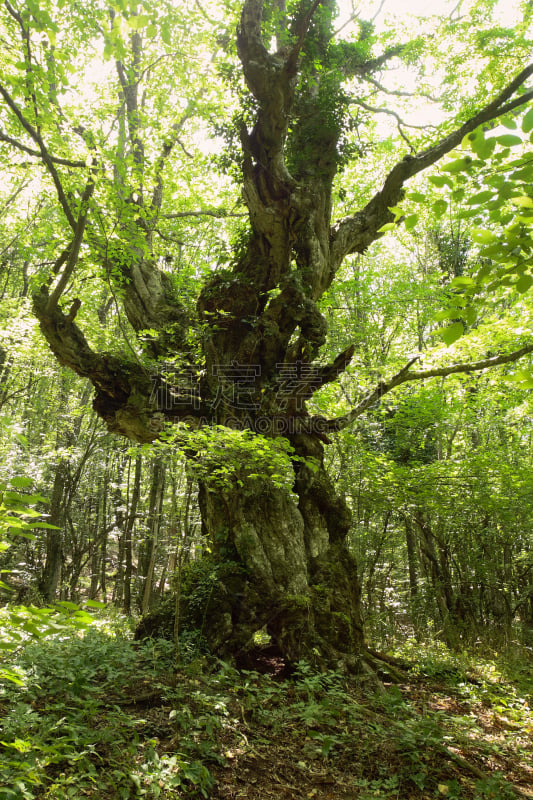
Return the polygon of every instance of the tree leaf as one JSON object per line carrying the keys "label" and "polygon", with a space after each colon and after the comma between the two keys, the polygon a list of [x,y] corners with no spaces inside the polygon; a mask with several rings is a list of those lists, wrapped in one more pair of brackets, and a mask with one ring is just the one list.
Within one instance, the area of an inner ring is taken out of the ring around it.
{"label": "tree leaf", "polygon": [[12,487],[16,488],[27,488],[33,484],[33,479],[25,476],[17,476],[12,478],[11,478],[9,482]]}
{"label": "tree leaf", "polygon": [[479,205],[485,203],[489,200],[494,196],[494,190],[485,190],[471,196],[467,198],[465,202],[469,205]]}
{"label": "tree leaf", "polygon": [[474,242],[481,244],[490,244],[494,243],[498,241],[498,237],[492,232],[488,230],[479,228],[472,229],[471,235]]}
{"label": "tree leaf", "polygon": [[527,274],[523,274],[518,280],[516,284],[516,288],[519,293],[525,293],[533,284],[533,277]]}
{"label": "tree leaf", "polygon": [[511,134],[506,134],[496,137],[496,141],[501,145],[505,147],[510,147],[522,144],[522,140],[519,136]]}
{"label": "tree leaf", "polygon": [[442,331],[441,335],[444,342],[449,346],[459,339],[463,335],[464,331],[464,327],[462,322],[456,322],[451,325]]}
{"label": "tree leaf", "polygon": [[165,22],[161,26],[161,36],[162,40],[165,44],[170,45],[171,43],[171,32],[169,24]]}
{"label": "tree leaf", "polygon": [[463,288],[468,287],[474,287],[475,283],[473,279],[467,276],[458,276],[453,279],[449,285]]}
{"label": "tree leaf", "polygon": [[144,28],[148,26],[150,22],[149,16],[142,14],[139,15],[130,17],[127,19],[127,23],[130,28],[134,30],[139,30]]}
{"label": "tree leaf", "polygon": [[511,198],[511,203],[518,206],[525,208],[533,208],[533,198],[523,195],[521,196]]}
{"label": "tree leaf", "polygon": [[520,369],[508,377],[510,381],[517,384],[522,388],[528,389],[533,388],[533,377],[532,373],[528,370],[524,369]]}
{"label": "tree leaf", "polygon": [[429,176],[428,180],[434,185],[439,188],[443,188],[444,186],[448,186],[449,188],[453,188],[453,181],[449,177],[445,176],[437,175]]}
{"label": "tree leaf", "polygon": [[533,130],[533,107],[523,116],[521,128],[524,133],[528,133]]}
{"label": "tree leaf", "polygon": [[492,137],[486,138],[480,137],[477,138],[470,144],[471,148],[478,158],[484,160],[490,157],[494,150],[496,145],[496,140]]}
{"label": "tree leaf", "polygon": [[443,170],[451,173],[452,174],[456,174],[460,172],[468,170],[472,164],[472,158],[467,156],[450,162],[442,167]]}
{"label": "tree leaf", "polygon": [[460,309],[456,307],[451,307],[440,311],[436,313],[434,317],[436,321],[443,321],[453,319],[457,319],[462,313]]}
{"label": "tree leaf", "polygon": [[432,208],[434,214],[437,219],[440,219],[446,211],[448,207],[448,202],[442,199],[439,199],[433,203]]}

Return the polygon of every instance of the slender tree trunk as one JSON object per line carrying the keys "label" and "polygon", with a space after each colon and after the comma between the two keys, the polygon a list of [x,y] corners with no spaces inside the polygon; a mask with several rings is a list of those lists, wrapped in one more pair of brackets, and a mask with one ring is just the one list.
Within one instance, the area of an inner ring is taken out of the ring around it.
{"label": "slender tree trunk", "polygon": [[115,520],[115,529],[120,532],[118,536],[117,562],[115,579],[113,589],[112,602],[116,605],[122,605],[124,590],[124,571],[125,549],[125,534],[126,512],[124,505],[122,491],[122,484],[126,460],[120,455],[117,462],[116,486],[112,494],[112,501]]}
{"label": "slender tree trunk", "polygon": [[[132,535],[136,517],[138,503],[140,495],[142,463],[141,455],[137,455],[135,464],[135,468],[133,488],[131,500],[128,504],[127,516],[124,533],[125,541],[125,561],[124,584],[124,598],[123,609],[126,614],[131,615],[131,590],[133,567],[133,556]],[[130,462],[128,469],[128,501],[129,499],[129,476]]]}
{"label": "slender tree trunk", "polygon": [[[52,602],[55,598],[66,555],[64,551],[65,537],[64,529],[71,502],[78,486],[85,466],[92,450],[94,435],[94,428],[86,446],[75,468],[66,458],[61,458],[55,469],[50,508],[50,523],[57,526],[57,530],[48,530],[46,536],[46,554],[45,565],[39,583],[39,590],[47,602]],[[79,435],[84,415],[80,415],[70,431],[64,430],[59,433],[57,439],[57,446],[72,445]],[[59,400],[66,404],[68,396],[68,389],[64,380],[60,375],[60,383]],[[90,385],[86,386],[80,398],[80,405],[85,406],[90,394]]]}
{"label": "slender tree trunk", "polygon": [[417,569],[416,546],[416,537],[412,525],[411,519],[406,516],[404,518],[407,555],[409,578],[409,587],[411,601],[415,598],[418,592],[418,578]]}
{"label": "slender tree trunk", "polygon": [[12,364],[12,360],[8,356],[6,351],[0,346],[0,409],[4,405],[7,396],[8,390],[9,378]]}
{"label": "slender tree trunk", "polygon": [[437,552],[437,544],[435,535],[428,521],[420,510],[416,515],[416,520],[422,536],[422,550],[429,567],[429,574],[435,595],[435,599],[441,620],[444,639],[450,647],[455,647],[458,639],[454,614],[453,592],[447,562],[446,552],[441,546]]}
{"label": "slender tree trunk", "polygon": [[69,469],[66,461],[60,460],[55,472],[50,507],[50,513],[49,522],[58,528],[46,530],[46,556],[44,568],[39,583],[39,590],[46,602],[50,603],[55,600],[61,574],[63,533],[61,528],[64,520],[64,513],[65,496],[68,491],[69,480]]}
{"label": "slender tree trunk", "polygon": [[108,495],[107,488],[111,476],[109,466],[109,453],[108,455],[105,472],[107,479],[103,487],[102,494],[102,531],[99,537],[100,543],[99,573],[100,572],[99,582],[101,593],[101,600],[107,603],[107,554],[108,550],[107,545],[108,515]]}
{"label": "slender tree trunk", "polygon": [[[375,585],[374,579],[378,562],[380,561],[387,537],[388,527],[391,515],[391,510],[386,510],[384,517],[382,531],[368,568],[368,573],[366,581],[366,586],[367,608],[373,608],[375,604],[375,599],[374,595]],[[383,600],[383,591],[382,598]]]}
{"label": "slender tree trunk", "polygon": [[155,566],[159,542],[159,533],[161,521],[161,514],[165,482],[165,465],[163,461],[158,459],[154,464],[153,476],[149,510],[149,535],[145,541],[144,548],[143,566],[141,576],[144,580],[141,606],[141,610],[144,615],[150,606],[153,588],[153,582]]}

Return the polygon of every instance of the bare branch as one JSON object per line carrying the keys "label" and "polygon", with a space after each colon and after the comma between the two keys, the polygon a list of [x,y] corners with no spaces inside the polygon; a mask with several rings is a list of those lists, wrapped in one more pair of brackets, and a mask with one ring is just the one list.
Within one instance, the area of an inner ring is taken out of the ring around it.
{"label": "bare branch", "polygon": [[[0,132],[0,141],[8,144],[28,154],[38,158],[42,158],[42,153],[39,151],[26,146],[14,138],[9,136],[1,131]],[[75,161],[55,156],[50,154],[50,159],[53,163],[74,168],[83,168],[88,165],[83,161]]]}
{"label": "bare branch", "polygon": [[23,180],[13,191],[7,199],[0,210],[0,218],[4,215],[9,207],[13,204],[15,200],[22,191],[29,185],[29,181]]}
{"label": "bare branch", "polygon": [[244,212],[240,213],[236,212],[229,212],[224,209],[205,209],[207,210],[177,212],[168,214],[162,214],[161,217],[165,219],[174,219],[190,217],[195,217],[208,216],[216,218],[224,218],[228,217],[237,218],[242,218],[248,216],[248,214]]}
{"label": "bare branch", "polygon": [[[489,369],[504,364],[516,361],[528,354],[533,352],[533,344],[529,344],[516,351],[487,358],[474,362],[463,363],[413,372],[409,369],[421,356],[417,356],[412,359],[396,374],[386,381],[380,381],[374,389],[365,395],[351,411],[341,417],[329,420],[321,426],[320,430],[325,433],[339,431],[349,426],[370,407],[379,402],[384,395],[403,383],[422,380],[435,377],[445,377],[452,374],[467,373]],[[308,424],[313,425],[312,417]]]}
{"label": "bare branch", "polygon": [[161,207],[163,196],[163,168],[175,145],[179,144],[185,154],[190,158],[193,158],[179,138],[179,134],[187,121],[192,115],[195,103],[194,101],[190,100],[179,121],[173,125],[169,135],[163,146],[158,160],[155,167],[155,183],[150,208],[155,218]]}
{"label": "bare branch", "polygon": [[[345,28],[360,17],[361,10],[358,7],[357,10],[353,10],[353,3],[352,5],[352,13],[348,19],[334,33],[332,38],[334,38],[340,34]],[[375,14],[371,17],[370,22],[374,22],[380,14],[382,10],[386,0],[382,0]]]}
{"label": "bare branch", "polygon": [[28,94],[31,99],[33,106],[37,128],[39,131],[39,126],[37,121],[39,117],[39,113],[37,101],[33,85],[32,77],[33,75],[32,60],[33,62],[29,27],[26,27],[23,17],[12,7],[8,0],[4,0],[4,4],[9,14],[15,19],[19,26],[23,47],[25,51],[25,58],[26,64],[25,68],[26,76],[26,85]]}
{"label": "bare branch", "polygon": [[0,408],[1,408],[14,398],[25,394],[30,391],[33,387],[35,382],[35,378],[31,377],[29,381],[26,386],[12,392],[12,393],[5,395],[0,398]]}
{"label": "bare branch", "polygon": [[385,3],[385,0],[382,0],[377,10],[374,15],[371,19],[372,22],[376,22],[375,21],[381,12]]}
{"label": "bare branch", "polygon": [[11,5],[8,0],[4,0],[4,5],[12,18],[16,20],[20,27],[24,29],[24,25],[23,20],[21,16]]}
{"label": "bare branch", "polygon": [[368,104],[361,100],[357,100],[353,103],[373,113],[382,113],[394,117],[397,122],[397,127],[400,134],[412,152],[414,152],[414,147],[406,135],[403,130],[404,127],[413,129],[424,130],[431,128],[435,129],[437,126],[429,125],[416,125],[407,123],[402,119],[398,113],[390,109],[379,107],[375,107]]}
{"label": "bare branch", "polygon": [[216,23],[214,19],[209,16],[203,7],[199,0],[195,0],[195,4],[200,11],[203,16],[211,25],[215,25]]}
{"label": "bare branch", "polygon": [[449,20],[455,22],[459,21],[462,18],[460,12],[460,8],[462,4],[463,0],[459,0],[451,11],[448,17]]}
{"label": "bare branch", "polygon": [[140,67],[142,52],[142,38],[138,32],[134,31],[131,35],[131,47],[133,58],[132,63],[128,71],[119,59],[115,63],[126,107],[129,136],[138,184],[137,190],[142,204],[142,182],[144,171],[144,144],[140,135],[141,121],[139,111],[139,105],[138,90],[140,78]]}
{"label": "bare branch", "polygon": [[[163,195],[163,171],[165,163],[170,155],[175,145],[178,144],[184,153],[189,158],[193,158],[192,154],[188,152],[179,135],[185,124],[191,117],[198,99],[196,96],[194,100],[190,99],[179,121],[172,126],[170,133],[163,145],[159,158],[155,166],[155,186],[152,194],[151,207],[152,216],[156,217],[161,207]],[[216,50],[211,54],[210,64],[214,63],[217,52]]]}
{"label": "bare branch", "polygon": [[364,75],[364,80],[372,84],[380,91],[390,96],[407,97],[423,97],[434,103],[439,103],[440,100],[427,93],[421,92],[412,92],[388,89],[372,76],[368,75]]}
{"label": "bare branch", "polygon": [[154,230],[163,241],[167,241],[173,244],[179,245],[177,246],[181,248],[184,244],[183,240],[179,239],[168,234],[164,232],[159,228],[155,227]]}
{"label": "bare branch", "polygon": [[[350,16],[333,34],[332,39],[336,38],[342,31],[358,18],[357,12],[353,12]],[[382,0],[382,4],[386,1]]]}

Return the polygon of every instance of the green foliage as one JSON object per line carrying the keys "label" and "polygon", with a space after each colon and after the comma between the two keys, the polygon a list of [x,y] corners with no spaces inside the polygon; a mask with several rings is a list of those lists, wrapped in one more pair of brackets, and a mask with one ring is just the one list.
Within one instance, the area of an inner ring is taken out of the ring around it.
{"label": "green foliage", "polygon": [[182,570],[180,577],[180,593],[186,601],[189,615],[193,619],[197,620],[201,634],[207,618],[209,606],[212,597],[220,582],[230,582],[244,572],[241,564],[227,560],[221,562],[213,560],[208,556],[186,565]]}
{"label": "green foliage", "polygon": [[[390,800],[399,796],[421,797],[427,794],[472,800],[506,797],[510,787],[504,776],[490,768],[491,759],[513,764],[513,772],[528,762],[530,747],[516,732],[531,724],[530,700],[518,681],[510,682],[505,670],[527,669],[526,652],[511,664],[501,657],[496,661],[451,652],[436,640],[422,644],[411,637],[394,651],[409,671],[400,687],[390,686],[376,693],[338,671],[315,672],[305,661],[296,665],[292,677],[284,682],[254,671],[239,672],[225,662],[196,662],[175,665],[172,645],[155,639],[133,644],[119,628],[113,636],[91,628],[84,636],[72,635],[60,641],[30,642],[19,655],[16,664],[25,677],[23,686],[6,685],[0,697],[3,712],[0,759],[3,781],[0,797],[31,800],[43,797],[64,800],[71,797],[148,798],[200,798],[212,796],[216,779],[227,781],[234,769],[245,782],[249,763],[266,764],[264,791],[288,757],[311,792],[316,770],[341,779],[362,797]],[[460,752],[464,760],[484,765],[485,779],[474,778],[468,770],[450,761],[450,752]],[[490,716],[496,727],[485,731]]]}
{"label": "green foliage", "polygon": [[[441,166],[441,175],[430,176],[429,181],[438,188],[447,189],[446,199],[441,198],[433,204],[433,211],[438,217],[450,206],[454,206],[455,218],[466,221],[472,242],[477,252],[478,270],[469,280],[457,277],[450,283],[453,289],[460,288],[462,298],[466,301],[462,307],[452,308],[446,313],[468,323],[472,321],[464,309],[470,310],[472,302],[486,302],[487,295],[502,289],[514,289],[523,295],[533,283],[533,279],[529,273],[532,246],[531,227],[533,220],[533,198],[529,196],[533,173],[530,166],[531,157],[529,137],[531,112],[527,111],[522,117],[521,132],[494,134],[494,125],[479,128],[465,137],[460,151],[473,151],[474,156],[462,155]],[[457,321],[442,331],[442,336],[447,346],[456,341],[464,332]],[[429,196],[417,192],[410,197],[417,202],[427,202]],[[507,124],[512,128],[518,128],[514,117],[508,117]]]}
{"label": "green foliage", "polygon": [[[4,657],[29,638],[38,638],[71,630],[70,623],[83,628],[92,622],[92,617],[73,604],[61,604],[55,609],[44,609],[22,606],[11,606],[0,610],[1,651]],[[14,537],[21,537],[31,541],[36,538],[33,531],[37,529],[52,529],[56,527],[42,521],[43,514],[33,507],[38,503],[46,502],[45,498],[38,494],[23,494],[18,490],[30,488],[33,483],[32,479],[24,476],[17,476],[0,485],[0,551],[6,551],[11,545]],[[6,679],[21,685],[21,679],[17,671],[10,668],[0,667],[0,679]],[[4,581],[0,581],[0,589],[8,593],[13,590]]]}
{"label": "green foliage", "polygon": [[293,449],[287,440],[281,437],[271,438],[246,430],[238,430],[220,426],[191,430],[185,426],[178,426],[162,434],[163,447],[177,443],[190,455],[189,468],[197,481],[201,481],[209,486],[221,489],[228,489],[235,486],[243,488],[245,480],[269,480],[277,487],[292,487],[293,477],[291,459],[294,458]]}
{"label": "green foliage", "polygon": [[[190,762],[184,754],[169,755],[164,753],[161,757],[154,749],[147,752],[145,761],[141,764],[137,774],[132,776],[133,781],[138,797],[153,798],[164,798],[173,796],[184,796],[180,793],[185,790],[185,796],[192,797],[209,797],[209,791],[213,785],[213,779],[208,769],[201,763],[197,761]],[[179,795],[174,794],[179,791]]]}
{"label": "green foliage", "polygon": [[[157,740],[142,731],[149,723],[138,714],[129,714],[119,706],[128,690],[144,691],[172,664],[173,650],[152,641],[135,647],[125,638],[90,630],[81,638],[71,635],[62,641],[29,643],[17,660],[18,669],[24,676],[24,685],[19,688],[5,687],[0,702],[9,704],[9,711],[3,718],[0,760],[6,788],[0,791],[1,799],[45,797],[65,799],[82,795],[99,796],[106,791],[112,798],[179,796],[175,792],[185,790],[187,796],[206,797],[213,779],[204,765],[184,754],[159,754],[156,749]],[[187,749],[195,750],[192,739]],[[7,786],[14,787],[10,794]]]}
{"label": "green foliage", "polygon": [[[136,267],[160,265],[168,303],[181,302],[189,320],[186,360],[198,357],[208,327],[195,327],[195,299],[203,277],[215,273],[231,292],[230,271],[247,252],[251,231],[224,218],[214,231],[210,216],[237,203],[234,185],[213,174],[206,133],[216,119],[216,133],[226,137],[229,151],[220,160],[233,177],[242,177],[242,140],[251,137],[258,110],[238,72],[232,32],[242,3],[112,3],[112,14],[96,4],[32,2],[21,25],[4,6],[2,79],[52,153],[72,211],[77,215],[90,161],[99,161],[87,232],[63,308],[67,314],[73,297],[81,297],[80,318],[92,346],[122,354],[144,371],[148,360],[140,345],[158,339],[157,328],[147,324],[137,339],[119,309]],[[123,474],[132,464],[96,428],[84,389],[51,367],[27,319],[28,292],[54,277],[54,261],[71,237],[50,176],[28,168],[36,142],[2,104],[2,132],[27,149],[1,141],[6,191],[2,190],[2,329],[0,333],[1,399],[17,417],[18,440],[1,448],[5,475],[18,475],[1,487],[0,538],[10,545],[4,565],[19,564],[32,590],[45,567],[54,531],[61,546],[63,601],[54,610],[11,606],[0,612],[11,680],[25,685],[26,675],[9,662],[13,652],[46,633],[61,638],[93,621],[74,601],[88,593],[123,600],[128,546],[130,567],[139,563],[145,540],[153,542],[154,595],[164,594],[175,560],[197,556],[201,549],[194,481],[219,494],[271,486],[292,490],[294,454],[287,442],[225,429],[178,431],[168,439],[191,455],[188,475],[175,462],[158,511],[151,503],[151,461],[144,461],[137,485]],[[456,633],[456,645],[504,626],[510,637],[514,619],[531,617],[531,477],[529,432],[531,374],[527,362],[480,381],[426,382],[419,391],[399,390],[381,415],[371,408],[357,429],[337,437],[327,456],[335,479],[354,512],[352,546],[359,556],[369,632],[387,643],[399,624],[403,633]],[[398,238],[347,262],[322,306],[332,338],[317,360],[324,366],[352,343],[357,349],[341,390],[328,383],[312,406],[326,418],[345,412],[384,376],[398,371],[415,351],[438,366],[447,357],[439,337],[459,360],[492,353],[528,337],[531,325],[532,112],[526,108],[523,115],[502,119],[502,126],[473,132],[427,184],[417,184],[382,231],[402,228]],[[475,1],[462,19],[440,20],[437,35],[414,38],[398,51],[399,33],[378,36],[371,23],[356,22],[335,35],[335,2],[318,4],[302,51],[293,117],[288,121],[287,164],[296,177],[325,183],[344,168],[336,217],[363,207],[388,169],[405,152],[405,129],[391,137],[364,106],[384,96],[373,59],[391,45],[404,65],[417,67],[417,87],[433,92],[442,62],[439,45],[449,58],[440,94],[443,109],[461,123],[530,56],[525,25],[513,31],[491,23],[493,4]],[[359,730],[333,677],[327,686],[300,666],[290,715],[272,714],[280,730],[287,721],[306,732],[309,757],[337,758],[350,749],[339,720]],[[170,757],[155,746],[146,757],[137,788],[146,795],[181,791],[190,782],[209,792],[209,779],[193,750]],[[415,764],[417,747],[437,748],[435,724],[401,730],[405,776],[370,775],[368,791],[400,793],[410,769],[421,792],[434,785],[431,763]],[[217,582],[236,568],[230,544],[216,542],[225,564],[203,560],[181,574],[192,610],[202,620]],[[311,4],[288,1],[286,26],[279,2],[265,2],[264,44],[270,50],[290,43]],[[280,690],[251,675],[241,700],[249,716],[254,701],[280,702]],[[57,529],[41,522],[34,507],[57,483]],[[224,725],[198,701],[198,739],[213,740]],[[202,632],[182,631],[180,647],[189,660],[204,647]],[[408,585],[407,525],[413,530],[415,587]],[[127,586],[138,596],[147,583],[140,570]],[[49,790],[59,797],[79,790],[58,780]],[[138,89],[139,111],[132,114],[123,98]],[[411,140],[413,151],[428,147],[427,130]],[[431,664],[423,664],[423,677],[443,678]],[[306,607],[300,596],[289,598],[297,616]],[[183,730],[196,713],[186,711],[175,725]],[[29,474],[35,477],[35,495],[25,494]],[[149,207],[164,183],[161,208]],[[159,645],[152,650],[153,661],[166,659]],[[407,102],[388,94],[388,108]],[[214,82],[212,64],[228,83]],[[142,37],[143,51],[137,57],[132,48]],[[117,61],[123,66],[123,80],[113,72]],[[85,792],[95,775],[88,765]],[[50,538],[30,539],[41,528]],[[130,510],[137,489],[140,507]],[[172,323],[162,333],[172,341]]]}

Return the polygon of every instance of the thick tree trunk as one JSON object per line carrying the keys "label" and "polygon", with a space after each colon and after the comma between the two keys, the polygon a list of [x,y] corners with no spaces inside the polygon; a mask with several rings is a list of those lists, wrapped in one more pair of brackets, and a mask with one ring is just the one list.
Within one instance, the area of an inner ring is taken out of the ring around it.
{"label": "thick tree trunk", "polygon": [[[310,490],[294,494],[285,488],[279,488],[265,478],[248,479],[239,489],[214,490],[205,484],[200,487],[199,499],[204,533],[212,544],[217,579],[203,609],[194,608],[192,623],[201,627],[213,650],[223,658],[231,658],[253,646],[253,635],[264,627],[289,663],[304,659],[323,667],[356,669],[363,649],[363,639],[360,608],[360,590],[355,562],[344,543],[350,520],[349,509],[337,496],[326,474],[321,468]],[[185,617],[191,614],[185,598]]]}

